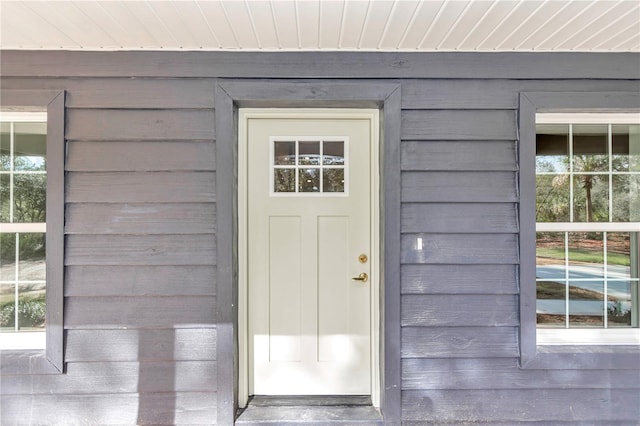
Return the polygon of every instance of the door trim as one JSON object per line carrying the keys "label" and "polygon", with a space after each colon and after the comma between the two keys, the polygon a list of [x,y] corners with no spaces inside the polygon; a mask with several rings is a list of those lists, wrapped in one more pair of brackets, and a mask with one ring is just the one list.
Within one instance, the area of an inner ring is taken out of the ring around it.
{"label": "door trim", "polygon": [[400,216],[401,177],[400,154],[401,124],[401,85],[395,81],[313,80],[263,80],[223,79],[215,80],[215,100],[216,178],[215,187],[217,226],[216,235],[216,278],[216,328],[211,332],[216,334],[217,373],[216,396],[216,417],[219,424],[233,424],[237,413],[238,403],[238,350],[237,341],[238,303],[237,198],[237,111],[239,107],[379,108],[381,112],[380,121],[380,229],[381,247],[380,306],[381,320],[378,326],[380,331],[380,410],[385,424],[396,425],[401,421],[400,238]]}
{"label": "door trim", "polygon": [[248,192],[247,172],[248,145],[248,120],[253,118],[272,119],[294,119],[298,118],[319,119],[360,119],[369,120],[371,140],[369,164],[370,164],[370,203],[369,210],[371,221],[370,233],[371,249],[370,255],[371,269],[370,285],[371,289],[370,305],[371,313],[370,319],[371,399],[373,406],[380,407],[380,376],[379,347],[380,299],[379,276],[380,272],[379,199],[379,144],[380,122],[378,109],[338,109],[316,108],[241,108],[238,112],[238,278],[238,356],[239,360],[238,371],[238,407],[245,407],[248,401],[250,364],[248,344],[249,335],[248,278],[248,220],[249,214],[247,206]]}

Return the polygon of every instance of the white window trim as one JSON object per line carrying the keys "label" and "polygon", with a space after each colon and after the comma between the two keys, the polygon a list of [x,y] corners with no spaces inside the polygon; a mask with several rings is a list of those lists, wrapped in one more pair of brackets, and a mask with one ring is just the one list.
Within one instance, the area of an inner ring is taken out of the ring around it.
{"label": "white window trim", "polygon": [[[536,341],[538,345],[640,345],[640,328],[542,328],[536,327]],[[640,113],[536,113],[535,124],[630,124],[640,123]],[[604,232],[640,232],[640,222],[536,222],[536,232],[587,232],[591,231]],[[607,174],[616,174],[609,170]]]}
{"label": "white window trim", "polygon": [[536,124],[621,124],[640,124],[640,113],[536,113]]}
{"label": "white window trim", "polygon": [[10,111],[0,111],[0,121],[27,122],[47,122],[47,112],[32,112]]}
{"label": "white window trim", "polygon": [[46,347],[46,331],[38,331],[36,332],[6,333],[2,333],[2,339],[0,339],[0,350],[44,350]]}
{"label": "white window trim", "polygon": [[601,329],[587,328],[570,328],[568,329],[538,328],[536,332],[537,341],[538,345],[565,345],[569,344],[582,345],[596,345],[600,346],[609,345],[640,345],[640,329],[636,328],[628,328],[624,329],[614,328]]}
{"label": "white window trim", "polygon": [[64,348],[63,305],[64,295],[64,184],[65,142],[64,134],[65,124],[65,102],[66,92],[59,90],[15,90],[1,88],[2,116],[9,117],[26,112],[42,112],[46,114],[47,130],[47,193],[46,270],[47,289],[46,298],[47,307],[46,316],[46,348],[37,350],[4,350],[0,353],[3,373],[20,375],[41,374],[62,374],[64,370]]}

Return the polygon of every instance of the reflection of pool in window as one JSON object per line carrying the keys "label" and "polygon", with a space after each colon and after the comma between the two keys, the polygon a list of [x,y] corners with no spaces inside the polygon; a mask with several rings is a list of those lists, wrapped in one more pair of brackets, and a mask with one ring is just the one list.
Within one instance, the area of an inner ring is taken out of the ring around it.
{"label": "reflection of pool in window", "polygon": [[563,328],[586,327],[606,328],[617,327],[639,327],[639,265],[640,203],[640,125],[632,124],[638,116],[620,114],[607,116],[598,123],[596,114],[588,116],[565,114],[538,114],[536,120],[536,170],[537,264],[536,269],[537,291],[537,327],[558,327]]}
{"label": "reflection of pool in window", "polygon": [[564,327],[585,326],[610,327],[631,327],[633,323],[632,311],[637,305],[634,301],[637,294],[638,281],[637,262],[634,262],[638,236],[637,232],[539,232],[537,238],[537,313],[539,325]]}
{"label": "reflection of pool in window", "polygon": [[348,189],[347,180],[348,176],[347,151],[348,139],[344,137],[340,138],[292,138],[271,138],[272,167],[271,178],[271,191],[273,195],[286,195],[303,194],[307,195],[320,194],[347,195]]}

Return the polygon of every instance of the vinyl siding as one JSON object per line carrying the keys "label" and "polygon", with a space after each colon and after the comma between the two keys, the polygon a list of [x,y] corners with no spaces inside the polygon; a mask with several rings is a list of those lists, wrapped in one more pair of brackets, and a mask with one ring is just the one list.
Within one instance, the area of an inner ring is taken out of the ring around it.
{"label": "vinyl siding", "polygon": [[[304,60],[282,68],[278,55],[267,55],[264,63],[256,62],[253,55],[208,54],[180,63],[168,60],[179,55],[158,53],[149,56],[121,55],[114,64],[99,54],[71,55],[65,63],[54,62],[47,53],[16,54],[2,70],[2,89],[62,89],[67,90],[65,228],[65,374],[54,376],[3,375],[2,380],[2,424],[216,424],[217,369],[233,369],[232,365],[217,365],[217,288],[216,139],[214,100],[215,77],[290,78],[315,78],[339,90],[340,81],[327,79],[336,68],[331,55],[318,54],[319,64]],[[406,70],[395,60],[381,67],[375,54],[344,64],[335,77],[397,82],[402,86],[401,150],[401,294],[402,420],[408,425],[477,422],[508,424],[520,420],[557,424],[564,422],[633,424],[639,420],[640,369],[626,370],[557,368],[553,370],[519,369],[518,240],[518,96],[520,91],[640,91],[640,76],[611,73],[601,64],[572,78],[560,54],[548,71],[531,72],[507,60],[511,68],[476,55],[473,61],[446,61],[432,69],[412,62]],[[594,56],[571,61],[571,66],[604,62]],[[461,64],[478,67],[477,77],[459,68]],[[50,64],[52,71],[32,68]],[[418,237],[424,246],[416,251]]]}
{"label": "vinyl siding", "polygon": [[30,89],[61,87],[67,88],[66,133],[67,146],[65,188],[65,349],[66,373],[62,375],[2,376],[2,424],[207,424],[216,423],[216,279],[215,144],[212,85],[210,80],[48,79],[25,81],[2,78],[3,89],[14,86]]}

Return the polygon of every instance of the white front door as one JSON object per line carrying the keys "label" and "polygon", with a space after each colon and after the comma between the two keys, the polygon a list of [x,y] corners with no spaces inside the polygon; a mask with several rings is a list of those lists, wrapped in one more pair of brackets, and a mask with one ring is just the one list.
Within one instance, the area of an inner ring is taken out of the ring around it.
{"label": "white front door", "polygon": [[376,111],[349,117],[345,112],[323,110],[315,112],[304,113],[289,112],[289,116],[247,118],[246,179],[247,190],[248,328],[249,393],[257,395],[370,395],[372,390],[371,365],[372,281],[371,242],[371,153]]}

